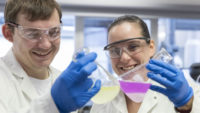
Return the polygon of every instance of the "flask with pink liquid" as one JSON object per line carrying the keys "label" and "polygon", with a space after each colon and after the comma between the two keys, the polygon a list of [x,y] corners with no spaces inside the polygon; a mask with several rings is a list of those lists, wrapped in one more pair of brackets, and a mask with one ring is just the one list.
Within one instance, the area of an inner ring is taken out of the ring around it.
{"label": "flask with pink liquid", "polygon": [[[146,68],[146,63],[144,63],[125,73],[119,76],[120,87],[123,92],[133,101],[138,103],[143,101],[144,97],[151,85],[148,81],[147,73],[149,72]],[[173,59],[172,58],[170,54],[163,48],[160,51],[154,55],[153,59],[161,60],[165,62],[168,62]]]}

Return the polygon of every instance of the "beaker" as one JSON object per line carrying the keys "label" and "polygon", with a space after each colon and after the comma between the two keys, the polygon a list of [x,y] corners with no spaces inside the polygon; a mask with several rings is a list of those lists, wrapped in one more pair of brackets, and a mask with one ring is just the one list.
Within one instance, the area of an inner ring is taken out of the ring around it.
{"label": "beaker", "polygon": [[[120,90],[120,88],[118,80],[100,64],[96,61],[95,62],[97,65],[97,69],[88,77],[92,79],[95,84],[95,81],[99,79],[100,81],[101,79],[101,88],[99,92],[90,100],[96,104],[103,104],[108,102],[114,99],[118,94]],[[77,52],[76,50],[74,57],[73,55],[73,59],[75,59],[77,54],[80,52],[85,52],[83,53],[88,54],[90,52],[88,47],[87,49],[86,47],[81,49],[80,48]]]}
{"label": "beaker", "polygon": [[[149,72],[146,68],[146,64],[148,63],[144,63],[125,73],[124,73],[121,75],[119,77],[120,86],[123,92],[133,101],[138,103],[142,101],[146,93],[150,87],[151,85],[151,83],[148,83],[147,78],[148,80],[147,73]],[[156,59],[159,60],[166,62],[168,62],[173,59],[172,58],[170,54],[163,48],[161,50],[154,55],[152,59]]]}

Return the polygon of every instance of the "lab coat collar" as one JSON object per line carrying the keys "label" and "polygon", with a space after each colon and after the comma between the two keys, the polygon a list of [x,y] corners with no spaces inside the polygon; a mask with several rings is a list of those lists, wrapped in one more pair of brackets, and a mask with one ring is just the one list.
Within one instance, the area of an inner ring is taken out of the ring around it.
{"label": "lab coat collar", "polygon": [[[151,113],[151,110],[157,105],[158,101],[158,99],[159,97],[157,92],[154,91],[153,92],[150,88],[147,92],[143,101],[138,112],[139,113]],[[150,79],[149,78],[147,82],[153,84],[158,84],[155,82]]]}
{"label": "lab coat collar", "polygon": [[21,66],[17,61],[12,50],[13,49],[10,49],[7,54],[3,57],[3,59],[6,64],[11,70],[9,70],[13,72],[12,73],[17,77],[22,79],[26,76],[28,75],[26,73]]}
{"label": "lab coat collar", "polygon": [[124,93],[121,91],[120,91],[117,97],[112,101],[111,101],[114,107],[115,110],[116,108],[118,112],[119,111],[122,113],[128,113],[126,102]]}
{"label": "lab coat collar", "polygon": [[6,55],[2,58],[7,66],[11,69],[10,70],[16,78],[16,80],[17,80],[19,84],[16,85],[20,85],[21,89],[27,97],[31,100],[34,98],[36,98],[38,95],[35,88],[34,87],[30,80],[28,76],[21,66],[17,61],[11,49],[10,49]]}
{"label": "lab coat collar", "polygon": [[138,112],[139,113],[151,113],[152,109],[157,105],[158,101],[158,96],[156,92],[149,89],[145,96],[145,97],[142,103]]}

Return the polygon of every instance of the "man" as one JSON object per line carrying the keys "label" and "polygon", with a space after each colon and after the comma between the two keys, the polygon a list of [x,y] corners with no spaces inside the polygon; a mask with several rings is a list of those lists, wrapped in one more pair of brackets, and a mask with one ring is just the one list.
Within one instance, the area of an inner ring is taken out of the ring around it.
{"label": "man", "polygon": [[[90,113],[173,113],[177,112],[182,113],[197,113],[200,111],[200,107],[197,106],[200,104],[200,90],[199,86],[192,81],[186,80],[182,71],[178,69],[173,66],[158,60],[150,60],[155,53],[155,45],[153,40],[151,40],[149,32],[147,26],[143,20],[136,16],[128,15],[117,18],[109,27],[108,30],[108,45],[104,48],[109,54],[110,60],[111,58],[112,67],[116,74],[120,75],[142,64],[147,63],[146,68],[150,71],[145,78],[147,82],[153,83],[150,88],[146,94],[143,101],[133,101],[127,96],[122,92],[112,101],[106,104],[98,105],[93,105]],[[161,76],[157,75],[160,74]]]}
{"label": "man", "polygon": [[94,61],[97,57],[96,53],[90,53],[86,55],[81,53],[77,55],[76,62],[72,61],[68,68],[61,73],[50,65],[53,59],[59,50],[60,42],[60,36],[62,23],[61,20],[62,15],[60,7],[54,0],[7,0],[4,13],[5,23],[2,28],[2,31],[5,38],[13,44],[12,48],[5,56],[0,59],[0,113],[29,113],[27,112],[35,113],[67,113],[75,110],[83,106],[93,96],[97,93],[100,88],[100,81],[97,81],[93,88],[92,86],[93,82],[88,77],[97,67]]}

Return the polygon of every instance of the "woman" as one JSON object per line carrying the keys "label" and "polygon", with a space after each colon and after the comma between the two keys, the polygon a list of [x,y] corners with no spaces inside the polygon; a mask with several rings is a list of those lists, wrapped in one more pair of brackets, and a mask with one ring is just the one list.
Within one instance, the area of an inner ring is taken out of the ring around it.
{"label": "woman", "polygon": [[[149,76],[144,79],[149,82],[155,85],[151,85],[150,90],[146,94],[143,101],[139,102],[135,102],[133,101],[123,93],[121,91],[115,99],[108,103],[99,105],[94,104],[91,110],[91,113],[174,113],[178,111],[182,113],[188,113],[186,112],[196,113],[200,111],[197,105],[200,103],[200,98],[199,93],[196,96],[196,92],[200,92],[199,91],[199,86],[191,81],[189,86],[188,82],[190,82],[186,80],[182,71],[178,69],[171,65],[165,63],[161,61],[154,60],[150,60],[153,56],[155,52],[155,44],[153,40],[151,40],[147,26],[143,20],[136,16],[126,15],[128,16],[123,16],[118,18],[109,26],[108,31],[108,45],[104,49],[109,52],[110,58],[112,63],[112,67],[116,74],[120,75],[136,67],[141,64],[147,63],[146,68],[151,71],[146,75]],[[157,76],[158,73],[162,76]],[[161,84],[164,88],[160,86]]]}

